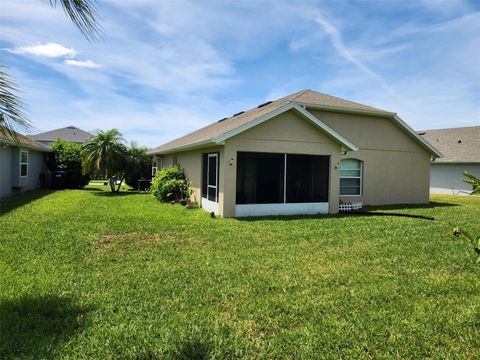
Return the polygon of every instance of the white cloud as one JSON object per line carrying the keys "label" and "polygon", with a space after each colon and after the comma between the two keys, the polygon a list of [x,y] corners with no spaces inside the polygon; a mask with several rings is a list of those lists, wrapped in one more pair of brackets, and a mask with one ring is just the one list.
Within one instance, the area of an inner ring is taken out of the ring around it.
{"label": "white cloud", "polygon": [[46,57],[52,58],[63,57],[71,58],[76,56],[77,52],[72,48],[68,48],[60,44],[51,42],[50,43],[39,45],[16,47],[13,49],[9,49],[10,52],[17,54],[27,54]]}
{"label": "white cloud", "polygon": [[68,60],[64,60],[64,63],[68,65],[79,67],[90,68],[99,68],[103,66],[91,60],[84,60],[66,59]]}
{"label": "white cloud", "polygon": [[356,57],[349,49],[345,44],[342,39],[340,31],[331,23],[327,20],[318,9],[315,14],[314,21],[320,25],[327,34],[332,45],[339,55],[351,63],[360,70],[374,79],[386,90],[392,94],[396,95],[395,91],[390,87],[382,76],[372,70]]}

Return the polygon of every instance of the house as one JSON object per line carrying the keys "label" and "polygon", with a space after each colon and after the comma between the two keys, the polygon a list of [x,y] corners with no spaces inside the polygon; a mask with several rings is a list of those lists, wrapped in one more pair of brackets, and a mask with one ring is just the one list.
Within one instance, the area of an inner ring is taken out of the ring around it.
{"label": "house", "polygon": [[438,193],[460,195],[464,195],[468,194],[472,191],[472,187],[464,182],[465,178],[462,174],[466,171],[475,176],[480,177],[480,126],[472,126],[474,127],[451,128],[443,129],[427,130],[419,132],[420,135],[443,153],[443,158],[436,159],[431,163],[430,176],[430,193]]}
{"label": "house", "polygon": [[41,143],[20,134],[16,134],[16,142],[11,135],[7,135],[0,133],[0,198],[4,198],[39,187],[41,183],[40,174],[46,173],[46,156],[51,151],[49,147]]}
{"label": "house", "polygon": [[227,217],[330,213],[337,213],[340,201],[352,201],[375,205],[403,203],[429,203],[429,175],[430,159],[442,156],[437,150],[414,131],[394,113],[306,89],[274,101],[269,101],[249,110],[237,113],[184,136],[149,150],[159,167],[177,163],[183,168],[193,190],[193,198],[199,201],[205,210]]}
{"label": "house", "polygon": [[67,127],[61,128],[34,135],[28,135],[29,138],[35,140],[44,144],[51,147],[52,143],[59,139],[67,141],[75,142],[79,144],[83,144],[87,139],[94,135],[85,131],[74,126],[69,126]]}

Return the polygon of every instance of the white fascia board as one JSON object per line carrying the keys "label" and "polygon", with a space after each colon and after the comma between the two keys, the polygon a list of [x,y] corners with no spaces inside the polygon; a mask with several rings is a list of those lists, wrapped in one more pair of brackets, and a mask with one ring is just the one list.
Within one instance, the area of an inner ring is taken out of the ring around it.
{"label": "white fascia board", "polygon": [[316,125],[320,128],[332,138],[341,143],[342,147],[348,150],[355,151],[359,148],[339,134],[327,125],[322,122],[296,102],[289,102],[273,111],[230,131],[214,139],[216,143],[224,143],[228,139],[258,125],[283,113],[290,110],[295,110],[302,116]]}
{"label": "white fascia board", "polygon": [[214,139],[209,139],[202,141],[188,144],[168,149],[164,150],[158,150],[152,149],[147,152],[148,155],[164,155],[179,152],[201,148],[210,146],[215,145],[222,145],[222,144],[214,141]]}
{"label": "white fascia board", "polygon": [[414,130],[405,122],[397,115],[395,114],[392,118],[397,124],[415,138],[418,142],[429,150],[431,154],[432,155],[436,158],[441,158],[442,154],[434,147],[421,136],[417,134],[418,133]]}

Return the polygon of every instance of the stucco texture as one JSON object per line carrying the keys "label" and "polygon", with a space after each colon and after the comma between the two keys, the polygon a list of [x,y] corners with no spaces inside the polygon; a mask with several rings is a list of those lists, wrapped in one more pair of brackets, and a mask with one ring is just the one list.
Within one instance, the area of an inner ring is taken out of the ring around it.
{"label": "stucco texture", "polygon": [[[342,154],[340,144],[331,138],[316,126],[293,111],[288,111],[226,140],[223,146],[181,152],[163,156],[163,166],[173,165],[175,159],[184,170],[194,192],[192,197],[197,200],[201,200],[202,164],[202,153],[218,151],[220,155],[219,188],[219,214],[225,217],[235,217],[236,177],[237,152],[243,151],[298,154],[325,155],[330,156],[329,213],[338,213],[338,204],[340,199],[347,201],[360,201],[368,205],[429,203],[430,154],[409,135],[396,125],[392,119],[386,117],[345,114],[336,112],[311,110],[312,114],[357,146],[359,150]],[[342,158],[354,158],[363,161],[363,171],[362,192],[360,196],[339,196],[339,163]]]}
{"label": "stucco texture", "polygon": [[353,158],[363,161],[363,171],[362,192],[360,196],[340,196],[343,201],[360,201],[367,205],[404,204],[429,203],[430,154],[414,141],[412,137],[402,130],[389,118],[337,113],[333,112],[311,110],[310,112],[320,120],[328,125],[359,147],[358,151],[348,153],[344,158]]}

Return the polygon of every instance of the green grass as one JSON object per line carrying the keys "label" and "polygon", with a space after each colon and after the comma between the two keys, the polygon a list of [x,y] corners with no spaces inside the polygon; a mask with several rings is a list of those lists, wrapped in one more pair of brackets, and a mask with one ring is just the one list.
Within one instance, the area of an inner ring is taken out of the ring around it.
{"label": "green grass", "polygon": [[434,216],[435,221],[396,217],[334,216],[244,220],[210,218],[208,213],[160,203],[150,195],[124,192],[113,196],[98,187],[89,189],[29,193],[2,204],[0,219],[0,358],[96,358],[100,359],[263,358],[480,358],[480,266],[474,264],[475,254],[465,241],[451,236],[449,221],[480,234],[480,198],[436,196],[430,206],[391,207],[387,210]]}

